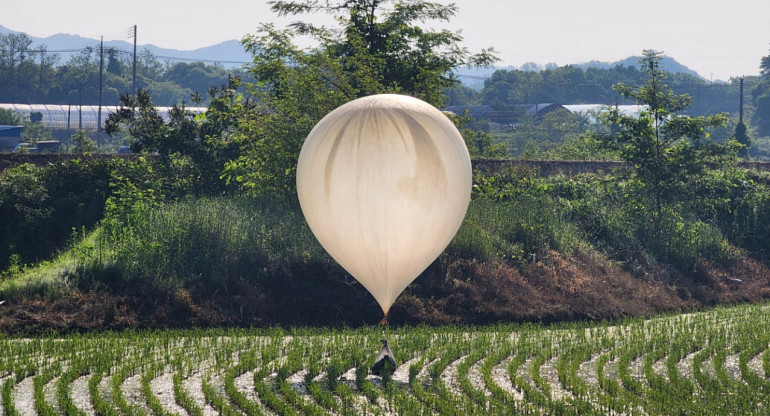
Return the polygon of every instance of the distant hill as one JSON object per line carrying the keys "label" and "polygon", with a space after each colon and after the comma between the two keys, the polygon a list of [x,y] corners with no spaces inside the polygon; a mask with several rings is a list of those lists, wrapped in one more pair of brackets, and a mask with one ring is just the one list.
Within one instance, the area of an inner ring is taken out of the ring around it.
{"label": "distant hill", "polygon": [[[581,64],[577,64],[576,66],[584,69],[592,67],[602,69],[608,69],[620,65],[631,67],[637,67],[639,62],[643,58],[640,56],[632,56],[619,61],[608,63],[607,62],[593,61]],[[663,55],[661,58],[661,68],[665,71],[672,73],[683,73],[704,79],[701,75],[676,61],[674,58]]]}
{"label": "distant hill", "polygon": [[[540,64],[532,62],[527,62],[519,67],[511,66],[498,66],[486,68],[461,68],[456,71],[462,84],[470,88],[477,90],[481,90],[485,79],[490,77],[496,70],[508,70],[541,71],[558,67],[555,63],[545,64]],[[590,68],[609,69],[619,65],[630,67],[637,67],[639,62],[643,58],[640,56],[632,56],[622,60],[611,62],[605,62],[594,60],[585,63],[575,64],[573,65],[584,70]],[[701,75],[676,61],[674,58],[664,55],[661,60],[661,65],[663,70],[671,73],[685,73],[705,80]]]}
{"label": "distant hill", "polygon": [[[150,44],[137,44],[137,51],[148,50],[161,60],[182,61],[201,61],[211,64],[218,63],[226,68],[237,67],[251,60],[250,55],[246,53],[238,40],[229,40],[215,45],[191,50],[182,50],[163,48]],[[70,34],[58,34],[43,38],[29,36],[33,41],[32,47],[43,45],[50,51],[74,51],[81,50],[87,47],[94,47],[99,45],[99,39],[92,39]],[[105,42],[105,47],[114,47],[122,51],[133,52],[133,43],[122,41]],[[0,25],[0,34],[21,33]],[[71,52],[59,52],[63,60],[66,60]]]}

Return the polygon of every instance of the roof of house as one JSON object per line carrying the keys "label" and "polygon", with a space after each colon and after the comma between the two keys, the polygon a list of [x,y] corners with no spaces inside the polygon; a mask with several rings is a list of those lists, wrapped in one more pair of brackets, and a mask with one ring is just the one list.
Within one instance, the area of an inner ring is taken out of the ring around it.
{"label": "roof of house", "polygon": [[0,137],[20,137],[23,130],[23,126],[18,126],[0,125]]}

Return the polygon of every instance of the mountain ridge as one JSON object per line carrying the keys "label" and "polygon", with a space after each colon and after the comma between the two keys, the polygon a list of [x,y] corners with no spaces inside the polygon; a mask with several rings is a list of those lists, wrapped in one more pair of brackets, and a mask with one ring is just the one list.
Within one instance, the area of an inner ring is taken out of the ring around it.
{"label": "mountain ridge", "polygon": [[[239,40],[229,40],[213,45],[190,50],[183,50],[161,47],[151,44],[137,44],[137,53],[146,49],[161,60],[166,59],[173,61],[202,61],[208,63],[216,63],[228,68],[235,67],[251,61],[251,57],[243,48]],[[44,45],[48,51],[60,53],[64,59],[66,53],[72,53],[90,47],[98,47],[100,40],[82,37],[78,35],[59,33],[51,36],[41,38],[27,35],[33,42],[31,46],[35,48]],[[121,40],[105,42],[105,47],[112,47],[127,53],[133,53],[133,43]],[[25,33],[12,30],[0,25],[0,35]]]}
{"label": "mountain ridge", "polygon": [[[184,50],[165,48],[150,44],[137,45],[138,51],[148,50],[160,60],[181,61],[199,61],[218,64],[226,68],[236,67],[251,61],[251,57],[243,48],[239,40],[229,40],[213,45],[190,50]],[[553,63],[543,64],[528,62],[518,67],[510,65],[485,68],[458,68],[456,72],[464,86],[480,90],[483,86],[484,80],[492,75],[496,70],[517,70],[538,71],[559,66]],[[60,33],[43,38],[26,35],[33,40],[33,47],[44,45],[50,52],[63,51],[58,53],[73,53],[88,47],[98,47],[99,40],[82,37],[78,35]],[[593,60],[572,65],[584,69],[592,67],[606,69],[619,65],[628,66],[637,66],[641,56],[630,56],[627,58],[612,62]],[[674,73],[686,73],[704,79],[701,75],[678,62],[674,58],[664,55],[661,61],[663,70]],[[134,44],[122,40],[106,42],[107,46],[116,48],[126,53],[132,53]],[[0,34],[12,33],[16,34],[23,33],[9,29],[0,24]]]}
{"label": "mountain ridge", "polygon": [[[520,66],[496,66],[485,68],[459,68],[455,70],[461,81],[467,87],[478,90],[482,90],[485,79],[490,77],[496,70],[518,70],[538,72],[544,70],[557,68],[559,65],[551,63],[545,65],[532,62],[528,62]],[[610,69],[620,65],[628,67],[637,67],[639,62],[643,58],[640,56],[630,56],[624,59],[610,62],[594,60],[568,65],[577,67],[584,70],[588,68]],[[663,55],[661,59],[661,66],[664,71],[675,73],[684,73],[705,80],[706,78],[667,55]]]}

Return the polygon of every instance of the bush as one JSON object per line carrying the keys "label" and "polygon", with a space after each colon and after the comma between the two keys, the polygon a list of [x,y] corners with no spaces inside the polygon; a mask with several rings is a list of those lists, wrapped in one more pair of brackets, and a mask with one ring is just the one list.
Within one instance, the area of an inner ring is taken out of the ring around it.
{"label": "bush", "polygon": [[770,189],[765,185],[758,185],[749,190],[738,203],[733,212],[730,223],[725,228],[730,238],[736,245],[750,251],[756,255],[765,258],[767,257],[770,243]]}
{"label": "bush", "polygon": [[112,195],[117,177],[148,186],[158,186],[153,179],[155,175],[147,162],[141,159],[131,160],[84,157],[80,159],[61,161],[42,167],[26,164],[3,171],[0,175],[0,216],[3,220],[0,224],[0,269],[8,268],[10,256],[17,254],[22,264],[29,264],[51,258],[71,238],[73,230],[90,229],[103,218],[105,202]]}
{"label": "bush", "polygon": [[519,264],[538,259],[550,249],[571,254],[583,244],[580,230],[564,218],[561,207],[548,196],[539,196],[522,195],[511,200],[499,201],[481,198],[472,201],[463,224],[447,250],[450,256],[455,258],[474,259],[481,261],[504,261],[510,264]]}
{"label": "bush", "polygon": [[682,271],[687,272],[694,271],[696,265],[701,259],[710,261],[719,264],[723,264],[735,257],[733,249],[717,227],[695,220],[686,220],[677,213],[673,212],[665,212],[661,217],[661,221],[657,230],[647,230],[646,239],[653,253]]}

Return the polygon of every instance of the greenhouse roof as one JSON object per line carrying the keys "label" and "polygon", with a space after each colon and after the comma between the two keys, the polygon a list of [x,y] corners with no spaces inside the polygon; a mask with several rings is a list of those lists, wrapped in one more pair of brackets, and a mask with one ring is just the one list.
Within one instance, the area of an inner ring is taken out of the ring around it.
{"label": "greenhouse roof", "polygon": [[638,118],[640,112],[649,108],[645,105],[621,105],[591,104],[578,104],[576,105],[563,105],[563,107],[573,113],[577,113],[585,115],[595,122],[596,116],[601,112],[614,107],[617,108],[621,115]]}
{"label": "greenhouse roof", "polygon": [[[99,118],[99,106],[87,105],[80,106],[74,105],[32,104],[0,104],[0,108],[13,111],[25,118],[29,119],[30,114],[37,112],[43,115],[41,122],[44,126],[55,130],[76,130],[80,129],[88,131],[96,131]],[[106,120],[109,114],[117,111],[121,107],[113,106],[101,106],[101,127],[104,128]],[[156,107],[161,116],[168,119],[168,112],[174,107]],[[195,113],[205,112],[206,107],[185,107],[186,109]]]}

